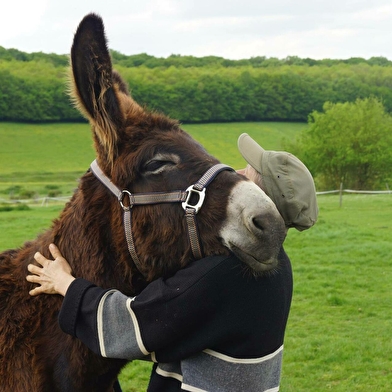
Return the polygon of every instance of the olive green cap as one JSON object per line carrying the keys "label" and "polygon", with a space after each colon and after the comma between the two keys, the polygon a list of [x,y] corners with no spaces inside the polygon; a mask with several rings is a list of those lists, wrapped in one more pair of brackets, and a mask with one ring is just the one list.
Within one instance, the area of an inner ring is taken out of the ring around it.
{"label": "olive green cap", "polygon": [[287,227],[294,227],[300,231],[305,230],[311,227],[316,223],[318,214],[318,208],[315,187],[313,177],[305,165],[297,158],[293,155],[287,152],[271,151],[265,150],[253,139],[245,133],[240,135],[238,142],[238,149],[246,161],[257,171],[261,174],[262,180],[262,186],[268,196],[272,199],[285,222]]}

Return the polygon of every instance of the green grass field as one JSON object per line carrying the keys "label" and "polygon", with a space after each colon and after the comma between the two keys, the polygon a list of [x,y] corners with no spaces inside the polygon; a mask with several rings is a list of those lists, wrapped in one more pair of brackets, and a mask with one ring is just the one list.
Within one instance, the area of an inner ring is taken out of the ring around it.
{"label": "green grass field", "polygon": [[[77,180],[88,168],[95,156],[89,125],[85,124],[28,124],[0,123],[0,198],[32,198],[26,196],[47,196],[54,192],[60,195],[70,195],[77,185]],[[225,163],[237,168],[243,167],[245,163],[236,147],[238,136],[246,131],[267,149],[282,149],[281,141],[283,136],[291,137],[307,125],[299,123],[237,123],[233,124],[216,124],[186,125],[182,127],[206,147],[209,152]]]}
{"label": "green grass field", "polygon": [[[392,340],[390,336],[392,328],[392,270],[391,265],[392,243],[392,195],[345,195],[340,209],[338,196],[318,196],[320,211],[318,224],[310,230],[301,233],[291,229],[285,243],[285,248],[292,261],[294,276],[294,296],[286,335],[281,392],[324,391],[392,392]],[[29,184],[44,192],[48,183],[58,186],[65,192],[76,186],[76,179],[63,173],[81,174],[88,166],[94,155],[88,126],[78,124],[40,125],[0,124],[0,192],[0,197],[8,197],[6,189],[18,184]],[[294,135],[304,124],[246,124],[214,124],[183,126],[197,139],[203,143],[210,152],[237,168],[243,166],[244,162],[236,149],[236,139],[241,132],[247,132],[267,148],[280,149],[281,136]],[[31,239],[50,225],[51,220],[59,215],[62,205],[43,207],[33,205],[27,210],[0,208],[0,250],[19,246],[26,240]],[[150,365],[139,361],[134,361],[125,368],[121,375],[121,383],[124,391],[133,392],[145,391],[148,381]]]}

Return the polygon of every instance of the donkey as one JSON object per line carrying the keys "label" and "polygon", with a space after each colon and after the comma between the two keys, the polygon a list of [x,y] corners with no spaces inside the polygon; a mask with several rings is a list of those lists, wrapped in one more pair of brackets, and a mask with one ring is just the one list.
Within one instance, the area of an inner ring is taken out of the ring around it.
{"label": "donkey", "polygon": [[[71,52],[71,94],[79,110],[90,121],[96,153],[96,160],[89,171],[83,175],[73,197],[49,229],[34,240],[26,243],[19,249],[6,251],[0,255],[0,391],[52,392],[57,391],[111,391],[119,371],[127,361],[98,357],[79,341],[63,333],[57,323],[57,315],[61,306],[61,296],[43,295],[31,298],[27,292],[35,286],[25,280],[28,265],[37,251],[49,258],[48,245],[55,242],[71,265],[75,276],[83,277],[105,288],[114,287],[129,295],[136,295],[150,282],[158,277],[169,276],[192,261],[205,255],[236,253],[254,274],[276,268],[278,252],[286,235],[284,223],[273,203],[260,188],[224,165],[206,152],[204,148],[183,131],[178,122],[164,115],[139,106],[131,97],[125,83],[117,73],[113,71],[102,19],[94,14],[89,14],[81,22],[75,34]],[[203,175],[213,167],[211,175]],[[140,194],[145,198],[138,203]]]}

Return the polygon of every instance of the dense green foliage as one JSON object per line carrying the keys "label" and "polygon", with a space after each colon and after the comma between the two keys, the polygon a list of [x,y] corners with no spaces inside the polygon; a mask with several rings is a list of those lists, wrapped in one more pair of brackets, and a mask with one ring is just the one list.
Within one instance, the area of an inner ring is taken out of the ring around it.
{"label": "dense green foliage", "polygon": [[[172,55],[165,59],[143,54],[128,56],[112,50],[113,64],[127,81],[134,97],[137,101],[186,122],[264,121],[269,120],[292,121],[306,121],[308,114],[314,110],[321,111],[324,102],[352,102],[359,98],[365,98],[372,95],[382,100],[388,112],[392,112],[392,62],[382,57],[376,57],[366,60],[359,58],[344,60],[316,60],[291,57],[281,60],[274,58],[257,57],[245,60],[229,60],[213,56],[198,58],[191,56]],[[37,53],[26,53],[13,49],[0,48],[0,120],[35,122],[50,121],[81,121],[81,116],[71,105],[66,93],[68,56],[64,55]]]}
{"label": "dense green foliage", "polygon": [[384,188],[386,183],[390,183],[392,179],[391,169],[392,165],[392,116],[386,113],[383,104],[375,98],[371,97],[353,102],[339,103],[335,104],[328,102],[324,104],[322,113],[315,111],[309,116],[309,126],[303,129],[296,144],[292,144],[289,149],[305,161],[312,172],[317,178],[319,184],[323,184],[323,189],[338,189],[341,182],[345,188],[356,189],[375,189],[379,187]]}

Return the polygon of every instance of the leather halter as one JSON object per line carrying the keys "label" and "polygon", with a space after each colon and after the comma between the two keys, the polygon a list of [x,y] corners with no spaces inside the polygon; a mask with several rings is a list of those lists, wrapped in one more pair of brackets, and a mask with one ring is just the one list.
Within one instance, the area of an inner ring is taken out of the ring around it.
{"label": "leather halter", "polygon": [[[132,232],[132,208],[136,205],[142,205],[177,202],[181,202],[184,210],[188,228],[188,235],[193,255],[196,260],[203,258],[203,253],[197,229],[196,219],[196,215],[202,206],[205,198],[206,188],[221,171],[226,170],[235,171],[232,168],[224,164],[217,164],[213,166],[194,184],[190,186],[184,191],[179,190],[167,192],[160,192],[142,193],[134,194],[127,190],[120,190],[103,172],[95,159],[90,166],[93,173],[117,198],[124,212],[123,216],[125,233],[129,252],[138,270],[144,275],[142,265],[136,252]],[[198,197],[196,204],[191,204],[191,198],[196,195]],[[128,205],[124,205],[124,198],[128,195]]]}

